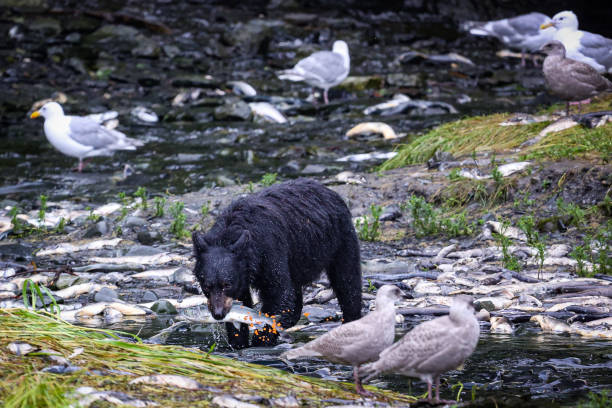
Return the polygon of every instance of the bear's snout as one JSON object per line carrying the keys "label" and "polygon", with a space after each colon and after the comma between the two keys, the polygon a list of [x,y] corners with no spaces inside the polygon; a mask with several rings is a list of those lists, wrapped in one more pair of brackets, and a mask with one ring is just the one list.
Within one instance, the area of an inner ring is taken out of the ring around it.
{"label": "bear's snout", "polygon": [[232,305],[233,299],[227,296],[223,293],[214,293],[210,295],[209,303],[208,304],[210,313],[215,320],[222,320],[227,314],[230,310]]}

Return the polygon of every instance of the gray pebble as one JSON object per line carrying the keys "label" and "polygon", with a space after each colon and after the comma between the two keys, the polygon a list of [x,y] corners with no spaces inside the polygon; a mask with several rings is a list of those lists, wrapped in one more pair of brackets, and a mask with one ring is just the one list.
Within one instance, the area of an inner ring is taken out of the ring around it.
{"label": "gray pebble", "polygon": [[94,301],[99,302],[111,302],[118,299],[118,295],[115,290],[112,289],[107,287],[102,287],[94,296]]}

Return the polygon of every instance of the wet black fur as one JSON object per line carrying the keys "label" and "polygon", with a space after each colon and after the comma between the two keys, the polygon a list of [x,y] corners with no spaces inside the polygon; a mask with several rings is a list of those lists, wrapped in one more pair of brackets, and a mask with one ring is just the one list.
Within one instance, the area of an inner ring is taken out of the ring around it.
{"label": "wet black fur", "polygon": [[[223,310],[223,304],[227,297],[242,301],[244,305],[252,307],[249,285],[258,290],[262,303],[262,312],[274,315],[283,328],[291,327],[299,320],[303,306],[302,287],[316,280],[324,269],[338,299],[345,323],[361,317],[361,279],[359,245],[348,208],[339,195],[315,181],[300,179],[275,185],[236,201],[225,209],[208,233],[193,233],[196,262],[194,273],[209,301],[209,308],[216,319],[222,319],[228,310]],[[239,331],[229,322],[226,326],[230,343],[234,347],[248,347],[248,327],[243,323]],[[268,331],[253,337],[252,346],[274,345],[278,335]]]}

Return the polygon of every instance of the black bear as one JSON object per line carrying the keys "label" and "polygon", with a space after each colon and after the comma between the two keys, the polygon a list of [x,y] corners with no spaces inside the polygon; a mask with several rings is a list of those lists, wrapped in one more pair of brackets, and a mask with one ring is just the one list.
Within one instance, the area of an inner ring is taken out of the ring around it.
{"label": "black bear", "polygon": [[[262,302],[261,312],[275,317],[276,321],[283,328],[291,327],[299,320],[303,306],[302,287],[314,281],[325,270],[343,313],[343,321],[348,322],[361,317],[362,286],[359,245],[349,209],[337,193],[312,180],[298,179],[269,187],[259,192],[235,201],[224,210],[207,233],[194,232],[192,236],[196,261],[194,273],[208,299],[208,308],[215,319],[222,320],[231,308],[233,299],[239,300],[246,306],[253,307],[249,286],[257,290]],[[230,345],[236,348],[249,347],[249,332],[247,324],[241,324],[238,331],[232,323],[225,323]],[[263,330],[256,331],[251,342],[253,346],[275,345],[278,337],[276,329],[267,325]]]}

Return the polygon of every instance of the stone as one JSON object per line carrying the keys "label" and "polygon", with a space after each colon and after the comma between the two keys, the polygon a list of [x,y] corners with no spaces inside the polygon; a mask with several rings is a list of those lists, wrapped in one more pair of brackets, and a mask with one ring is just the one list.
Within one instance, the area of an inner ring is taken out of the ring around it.
{"label": "stone", "polygon": [[173,304],[166,300],[159,300],[154,303],[151,307],[152,311],[158,314],[176,314],[178,313],[174,305]]}
{"label": "stone", "polygon": [[304,306],[302,313],[310,322],[319,323],[317,322],[336,320],[337,318],[336,312],[328,307],[310,306]]}
{"label": "stone", "polygon": [[141,298],[141,302],[145,303],[146,302],[153,302],[158,300],[158,296],[157,295],[154,291],[150,290],[146,290],[143,294]]}
{"label": "stone", "polygon": [[144,256],[155,255],[161,253],[165,252],[164,251],[158,248],[153,247],[144,245],[133,245],[126,254],[126,256]]}
{"label": "stone", "polygon": [[83,236],[85,238],[91,238],[98,237],[106,235],[110,232],[110,227],[106,220],[101,220],[96,223],[87,229]]}
{"label": "stone", "polygon": [[136,57],[156,58],[160,56],[161,50],[155,41],[152,40],[145,37],[139,43],[136,47],[131,50],[131,54]]}
{"label": "stone", "polygon": [[207,88],[214,89],[221,86],[221,84],[209,75],[199,75],[195,74],[193,75],[187,75],[175,78],[171,80],[171,85],[175,87],[188,87]]}
{"label": "stone", "polygon": [[107,287],[102,287],[99,291],[95,293],[94,297],[94,301],[97,302],[110,302],[114,301],[118,299],[118,295],[115,290],[112,289]]}
{"label": "stone", "polygon": [[350,92],[361,91],[368,89],[379,89],[383,88],[384,84],[384,79],[379,76],[349,76],[340,84],[336,87]]}
{"label": "stone", "polygon": [[126,218],[125,222],[125,226],[130,227],[143,227],[147,225],[148,225],[148,221],[142,218],[133,216],[130,216]]}
{"label": "stone", "polygon": [[384,207],[383,211],[379,218],[380,221],[393,221],[398,219],[402,216],[402,212],[397,204],[394,204]]}
{"label": "stone", "polygon": [[386,76],[386,81],[390,86],[403,87],[421,87],[423,84],[423,79],[420,74],[393,73]]}
{"label": "stone", "polygon": [[252,111],[248,104],[240,99],[236,98],[227,98],[224,104],[218,107],[214,111],[214,116],[216,120],[224,121],[241,120],[247,121],[251,119],[252,115]]}
{"label": "stone", "polygon": [[195,281],[195,276],[194,276],[192,271],[189,269],[185,267],[181,267],[174,272],[173,277],[175,284],[194,283]]}
{"label": "stone", "polygon": [[309,164],[303,169],[302,169],[301,173],[305,175],[321,174],[326,172],[327,171],[327,167],[323,165],[317,164]]}
{"label": "stone", "polygon": [[79,276],[77,276],[65,273],[62,273],[58,278],[55,284],[55,288],[58,290],[66,288],[71,286],[75,284],[79,280]]}

